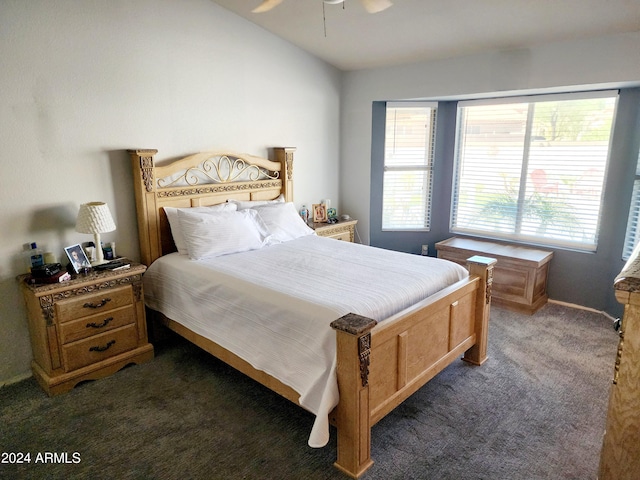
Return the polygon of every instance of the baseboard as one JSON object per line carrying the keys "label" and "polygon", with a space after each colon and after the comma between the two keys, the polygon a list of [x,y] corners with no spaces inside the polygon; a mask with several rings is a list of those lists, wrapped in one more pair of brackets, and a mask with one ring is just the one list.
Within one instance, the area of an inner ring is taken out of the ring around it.
{"label": "baseboard", "polygon": [[29,372],[6,380],[0,381],[0,388],[25,380],[33,376],[31,372]]}
{"label": "baseboard", "polygon": [[592,312],[601,314],[605,316],[613,322],[619,319],[616,318],[604,311],[599,310],[567,302],[560,301],[558,300],[548,299],[548,303],[556,304],[568,307]]}

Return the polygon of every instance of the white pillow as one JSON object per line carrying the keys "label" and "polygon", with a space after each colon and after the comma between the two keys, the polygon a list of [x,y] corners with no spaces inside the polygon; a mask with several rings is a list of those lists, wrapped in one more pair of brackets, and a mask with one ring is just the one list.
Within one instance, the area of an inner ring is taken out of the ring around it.
{"label": "white pillow", "polygon": [[225,211],[229,212],[237,210],[237,205],[230,203],[223,203],[221,204],[204,207],[183,208],[163,207],[168,219],[174,243],[177,249],[178,253],[187,255],[188,251],[180,223],[178,217],[178,210],[186,210],[194,212],[211,213]]}
{"label": "white pillow", "polygon": [[189,258],[194,260],[258,249],[265,245],[268,234],[260,225],[257,212],[250,210],[231,212],[205,213],[190,211],[193,209],[182,209],[177,212],[187,246]]}
{"label": "white pillow", "polygon": [[229,199],[227,203],[232,203],[237,205],[237,210],[242,210],[270,204],[283,203],[285,202],[283,193],[275,199],[271,200],[242,201],[241,200]]}
{"label": "white pillow", "polygon": [[284,242],[315,233],[302,219],[298,213],[293,203],[289,202],[285,203],[276,203],[255,207],[254,210],[258,212],[267,229],[271,236],[270,243],[275,243]]}

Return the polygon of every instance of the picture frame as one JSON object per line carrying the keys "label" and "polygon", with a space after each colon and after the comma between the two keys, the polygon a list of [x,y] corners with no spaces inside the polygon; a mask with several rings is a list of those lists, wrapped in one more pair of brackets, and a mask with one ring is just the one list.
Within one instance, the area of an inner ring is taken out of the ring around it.
{"label": "picture frame", "polygon": [[338,221],[337,210],[334,208],[328,208],[327,211],[327,218],[326,222],[330,224],[334,224],[339,222]]}
{"label": "picture frame", "polygon": [[91,268],[91,264],[88,259],[81,245],[80,244],[76,244],[64,248],[66,254],[75,273],[78,274],[84,272],[88,269]]}
{"label": "picture frame", "polygon": [[313,204],[312,209],[313,207],[313,222],[316,223],[323,223],[327,221],[327,212],[326,205],[324,204]]}

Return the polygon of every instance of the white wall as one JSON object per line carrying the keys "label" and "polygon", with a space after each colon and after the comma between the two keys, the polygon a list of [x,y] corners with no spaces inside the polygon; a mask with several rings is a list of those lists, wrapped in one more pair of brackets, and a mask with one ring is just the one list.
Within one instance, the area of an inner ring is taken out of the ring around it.
{"label": "white wall", "polygon": [[315,203],[329,197],[337,206],[340,201],[336,176],[339,154],[340,72],[207,0],[13,0],[0,1],[0,193],[0,385],[29,375],[31,354],[25,312],[15,276],[25,271],[19,256],[24,243],[36,241],[62,258],[62,247],[91,239],[74,231],[73,225],[79,204],[89,201],[106,201],[110,206],[119,229],[102,237],[106,241],[116,241],[118,253],[137,258],[139,252],[127,148],[157,148],[159,161],[209,149],[225,149],[267,156],[273,146],[297,146],[294,172],[296,205]]}
{"label": "white wall", "polygon": [[542,45],[533,48],[508,51],[499,51],[397,67],[366,70],[345,73],[342,96],[342,133],[340,175],[342,208],[359,221],[358,229],[364,244],[369,242],[369,217],[371,145],[371,113],[373,101],[425,98],[437,99],[458,98],[471,98],[508,92],[552,89],[556,90],[583,85],[614,84],[640,84],[640,32],[584,40]]}

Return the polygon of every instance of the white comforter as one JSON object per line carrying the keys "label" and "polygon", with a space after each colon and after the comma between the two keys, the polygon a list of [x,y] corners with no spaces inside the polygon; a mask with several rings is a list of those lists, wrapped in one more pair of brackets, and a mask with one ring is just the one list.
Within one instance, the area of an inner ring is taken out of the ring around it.
{"label": "white comforter", "polygon": [[339,401],[335,368],[335,334],[328,324],[349,311],[381,321],[424,298],[466,277],[468,273],[463,267],[447,261],[396,252],[311,235],[257,250],[196,261],[176,253],[164,256],[152,264],[144,276],[145,300],[147,305],[236,354],[258,369],[266,372],[300,393],[300,404],[317,416],[308,442],[311,447],[323,447],[329,440],[328,414]]}

